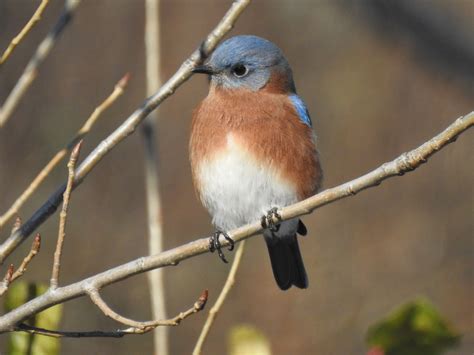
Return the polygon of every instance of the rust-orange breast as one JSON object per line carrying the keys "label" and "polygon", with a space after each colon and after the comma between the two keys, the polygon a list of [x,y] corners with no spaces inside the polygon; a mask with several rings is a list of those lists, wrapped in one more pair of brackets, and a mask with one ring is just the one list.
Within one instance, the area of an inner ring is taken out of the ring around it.
{"label": "rust-orange breast", "polygon": [[190,144],[190,157],[194,183],[199,195],[200,189],[197,173],[199,166],[202,162],[211,160],[213,156],[224,149],[227,143],[226,137],[230,133],[237,138],[254,157],[256,161],[273,169],[285,180],[294,186],[298,194],[298,199],[303,199],[313,194],[319,189],[322,176],[314,135],[311,128],[300,120],[294,107],[286,95],[272,91],[227,90],[211,88],[209,94],[194,111],[193,115]]}

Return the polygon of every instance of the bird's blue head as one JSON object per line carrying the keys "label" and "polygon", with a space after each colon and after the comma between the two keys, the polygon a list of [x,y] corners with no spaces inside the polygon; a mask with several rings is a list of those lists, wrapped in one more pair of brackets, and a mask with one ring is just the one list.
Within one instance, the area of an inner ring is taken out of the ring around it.
{"label": "bird's blue head", "polygon": [[264,87],[272,81],[277,85],[279,90],[294,92],[294,86],[291,69],[281,50],[273,43],[260,37],[247,35],[233,37],[221,43],[204,64],[194,69],[194,73],[204,73],[210,76],[211,84],[226,89],[248,89],[253,91],[257,91]]}

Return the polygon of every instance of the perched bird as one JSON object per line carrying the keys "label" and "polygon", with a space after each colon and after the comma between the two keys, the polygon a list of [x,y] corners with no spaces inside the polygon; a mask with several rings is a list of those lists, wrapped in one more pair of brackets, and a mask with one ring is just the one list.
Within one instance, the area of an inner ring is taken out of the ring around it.
{"label": "perched bird", "polygon": [[210,87],[208,96],[198,105],[193,114],[190,143],[190,158],[194,185],[201,202],[207,208],[218,231],[210,240],[210,251],[218,250],[220,258],[226,261],[220,247],[219,236],[223,234],[233,248],[233,240],[224,232],[261,219],[275,280],[281,289],[286,290],[293,285],[300,288],[307,288],[308,282],[296,235],[306,235],[306,229],[303,223],[297,218],[279,223],[277,209],[304,199],[316,193],[320,186],[322,175],[312,123],[304,102],[296,93],[291,69],[281,50],[274,43],[259,37],[247,35],[230,38],[222,43],[202,66],[197,67],[192,71],[209,75]]}

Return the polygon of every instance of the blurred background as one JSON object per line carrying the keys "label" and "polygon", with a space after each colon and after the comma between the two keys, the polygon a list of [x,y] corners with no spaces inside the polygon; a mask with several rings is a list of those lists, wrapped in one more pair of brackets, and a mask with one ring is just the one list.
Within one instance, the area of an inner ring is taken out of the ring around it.
{"label": "blurred background", "polygon": [[[363,354],[368,350],[365,339],[368,328],[398,306],[421,295],[430,301],[463,337],[458,348],[448,354],[472,354],[474,349],[473,258],[473,131],[469,131],[414,172],[325,207],[304,218],[310,235],[300,241],[310,281],[309,290],[292,289],[284,293],[275,285],[265,245],[259,237],[249,240],[236,284],[214,326],[204,350],[206,354],[226,354],[231,327],[242,324],[254,325],[269,341],[273,354]],[[296,84],[310,111],[317,134],[325,175],[324,188],[332,187],[367,172],[426,141],[474,107],[474,1],[344,0],[285,1],[255,0],[242,15],[231,34],[255,34],[271,40],[281,47],[293,68]],[[84,0],[39,72],[38,77],[5,127],[0,130],[0,213],[4,212],[42,167],[70,138],[126,71],[133,76],[125,93],[104,115],[84,141],[83,158],[142,103],[145,97],[144,3],[138,0]],[[73,194],[60,283],[70,283],[147,254],[147,231],[141,134],[137,133],[126,139],[103,160]],[[210,234],[214,228],[193,192],[187,149],[192,109],[208,94],[206,78],[194,76],[160,107],[158,146],[164,214],[165,249],[171,248]],[[214,0],[162,0],[161,15],[163,77],[168,79],[226,12],[231,1]],[[210,305],[214,302],[230,269],[212,253],[188,260],[165,271],[168,315],[173,315],[191,306],[204,288],[209,290]],[[37,45],[58,19],[63,2],[52,2],[41,21],[0,70],[0,103],[4,102]],[[143,274],[106,288],[103,295],[113,308],[129,318],[146,320],[151,318],[147,279]],[[144,354],[152,352],[152,333],[118,339],[63,339],[61,345],[63,354]],[[104,316],[87,298],[66,302],[60,328],[66,330],[113,330],[119,326]],[[0,5],[0,50],[4,49],[35,10],[39,1],[1,0]],[[41,252],[23,279],[48,283],[59,221],[56,214],[38,229],[44,238]],[[190,354],[206,317],[203,311],[170,330],[171,354]],[[25,221],[67,177],[65,163],[51,175],[20,213]],[[18,263],[31,245],[27,241],[9,260]],[[9,228],[0,231],[1,241],[9,235]],[[0,336],[0,353],[7,336]]]}

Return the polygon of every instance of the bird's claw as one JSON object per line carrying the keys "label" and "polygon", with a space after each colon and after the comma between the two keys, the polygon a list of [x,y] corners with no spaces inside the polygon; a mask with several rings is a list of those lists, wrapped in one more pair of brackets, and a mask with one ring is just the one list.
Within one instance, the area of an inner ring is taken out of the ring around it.
{"label": "bird's claw", "polygon": [[209,248],[210,252],[213,252],[217,250],[218,254],[218,255],[223,262],[228,263],[222,251],[222,247],[219,238],[221,235],[228,241],[229,245],[228,251],[232,251],[234,248],[234,241],[227,233],[223,231],[218,230],[210,237],[209,242]]}
{"label": "bird's claw", "polygon": [[[278,209],[275,207],[268,211],[266,215],[262,216],[261,220],[261,224],[262,228],[267,229],[268,229],[273,232],[278,232],[278,231],[280,227],[280,223],[282,220],[281,216],[278,212]],[[276,220],[277,222],[274,221]]]}

